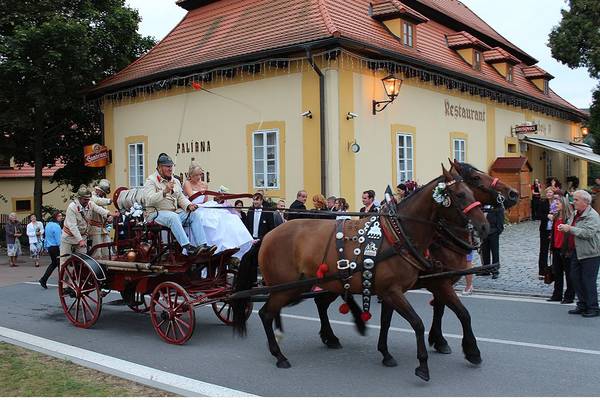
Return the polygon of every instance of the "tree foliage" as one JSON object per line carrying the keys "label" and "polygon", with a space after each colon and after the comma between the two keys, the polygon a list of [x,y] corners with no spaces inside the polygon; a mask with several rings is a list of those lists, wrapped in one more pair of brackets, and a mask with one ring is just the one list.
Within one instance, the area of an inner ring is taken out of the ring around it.
{"label": "tree foliage", "polygon": [[67,165],[56,174],[56,181],[77,186],[97,177],[99,170],[83,167],[83,145],[100,140],[101,115],[97,104],[86,101],[84,92],[103,79],[122,69],[153,46],[155,42],[152,37],[142,37],[137,31],[140,18],[137,11],[125,6],[125,0],[0,0],[0,109],[0,152],[13,156],[17,164],[30,163],[36,168],[35,205],[37,213],[41,212],[41,167],[51,166],[59,159]]}
{"label": "tree foliage", "polygon": [[[600,32],[599,28],[600,16],[600,0],[568,0],[569,10],[562,10],[562,19],[559,25],[552,30],[549,37],[549,44],[553,57],[572,68],[585,67],[592,78],[600,79]],[[594,137],[595,152],[600,153],[600,84],[594,91],[592,104],[590,110],[591,115],[589,125],[590,130]]]}

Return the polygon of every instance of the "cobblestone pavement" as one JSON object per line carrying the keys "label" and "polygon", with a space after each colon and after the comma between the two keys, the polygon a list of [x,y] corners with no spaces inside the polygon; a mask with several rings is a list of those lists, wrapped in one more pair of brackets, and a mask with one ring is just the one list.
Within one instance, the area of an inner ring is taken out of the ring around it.
{"label": "cobblestone pavement", "polygon": [[[474,290],[492,291],[517,293],[546,296],[548,297],[552,294],[553,284],[547,285],[538,279],[539,227],[539,221],[528,221],[517,224],[506,225],[504,231],[500,237],[500,274],[498,279],[492,280],[490,276],[475,276],[474,281]],[[481,260],[477,254],[472,265],[476,266],[481,265]],[[464,278],[459,284],[464,284]]]}

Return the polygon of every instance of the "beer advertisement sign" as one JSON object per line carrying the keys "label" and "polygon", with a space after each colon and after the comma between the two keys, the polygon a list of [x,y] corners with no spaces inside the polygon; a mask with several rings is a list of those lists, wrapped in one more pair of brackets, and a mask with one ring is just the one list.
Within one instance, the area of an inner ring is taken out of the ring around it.
{"label": "beer advertisement sign", "polygon": [[105,146],[95,143],[95,144],[84,146],[84,165],[88,167],[95,167],[97,168],[107,166],[110,162],[110,154],[109,149]]}

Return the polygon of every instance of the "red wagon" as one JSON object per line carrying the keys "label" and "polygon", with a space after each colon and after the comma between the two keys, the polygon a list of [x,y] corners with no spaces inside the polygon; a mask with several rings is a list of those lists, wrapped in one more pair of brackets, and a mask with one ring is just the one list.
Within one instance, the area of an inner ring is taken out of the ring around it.
{"label": "red wagon", "polygon": [[[89,250],[92,255],[97,248],[104,247],[116,250],[106,259],[96,259],[86,254],[74,253],[60,266],[58,286],[59,299],[66,316],[73,325],[82,328],[88,328],[95,324],[101,314],[103,298],[113,291],[118,291],[127,305],[135,312],[142,313],[149,312],[154,329],[162,339],[169,343],[182,344],[191,338],[195,327],[195,307],[210,306],[219,320],[228,325],[232,324],[232,314],[228,299],[232,292],[237,273],[237,266],[232,264],[232,257],[239,249],[229,249],[217,254],[199,254],[195,256],[183,256],[179,245],[174,239],[168,228],[152,223],[147,223],[141,218],[132,218],[127,222],[125,239],[99,245]],[[205,194],[232,198],[251,197],[251,195],[225,195],[209,191],[195,195]],[[120,194],[127,188],[120,188],[114,193],[115,205]],[[248,318],[253,310],[250,304],[247,311]]]}

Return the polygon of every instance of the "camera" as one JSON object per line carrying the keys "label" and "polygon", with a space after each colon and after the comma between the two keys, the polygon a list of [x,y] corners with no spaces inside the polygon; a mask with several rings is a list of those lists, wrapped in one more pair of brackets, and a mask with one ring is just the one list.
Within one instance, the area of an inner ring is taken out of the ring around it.
{"label": "camera", "polygon": [[346,118],[348,120],[353,119],[358,117],[358,114],[357,114],[353,112],[348,112]]}
{"label": "camera", "polygon": [[302,113],[301,114],[302,117],[306,117],[307,118],[312,119],[312,113],[309,109],[309,111],[306,111]]}

